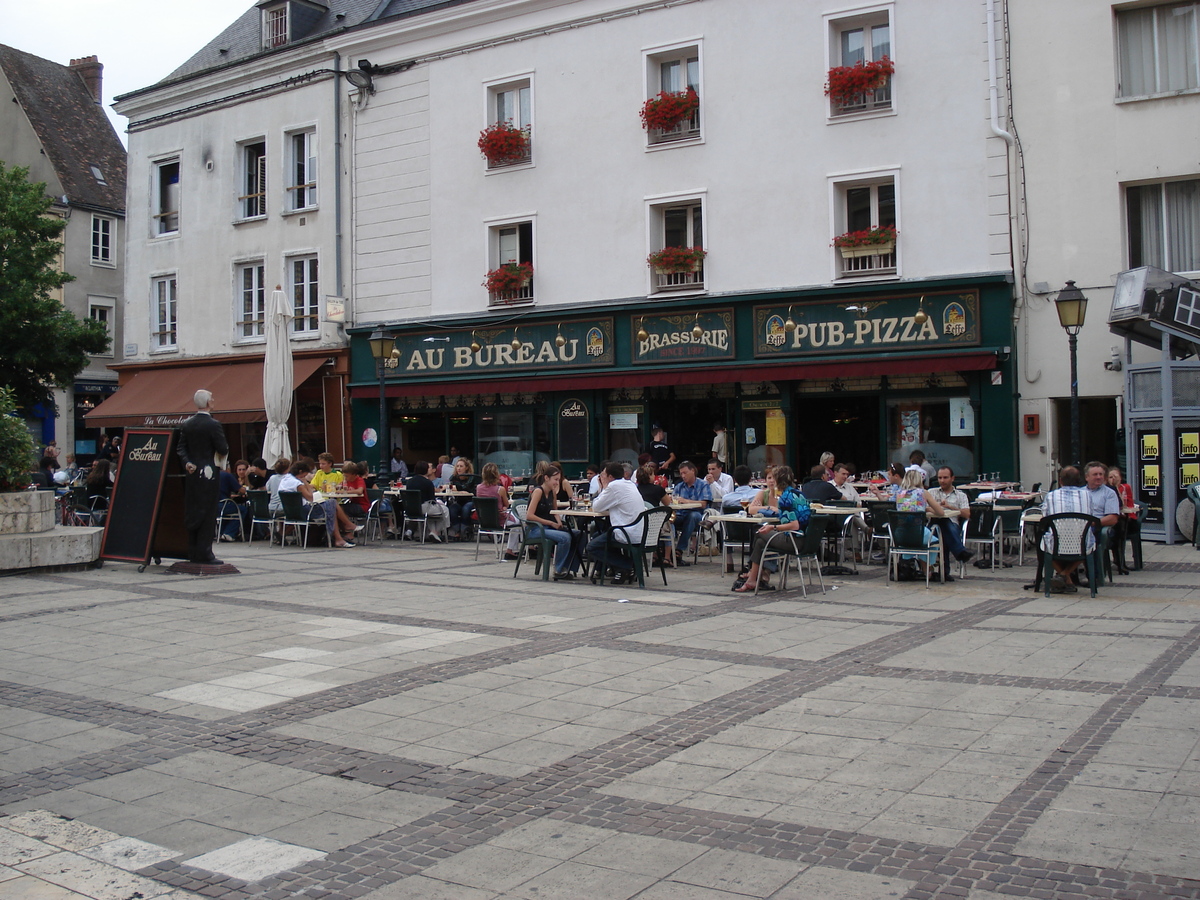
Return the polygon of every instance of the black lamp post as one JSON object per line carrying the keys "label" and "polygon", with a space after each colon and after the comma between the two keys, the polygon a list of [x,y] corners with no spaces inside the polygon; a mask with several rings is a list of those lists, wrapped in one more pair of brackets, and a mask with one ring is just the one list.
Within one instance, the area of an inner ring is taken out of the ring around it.
{"label": "black lamp post", "polygon": [[370,335],[369,342],[372,354],[377,363],[379,382],[379,428],[378,439],[380,455],[380,463],[378,477],[380,482],[387,480],[390,473],[389,449],[390,433],[385,392],[385,376],[389,361],[398,359],[398,353],[395,348],[395,337],[381,329],[377,329]]}
{"label": "black lamp post", "polygon": [[1071,465],[1081,465],[1080,413],[1079,408],[1077,361],[1077,337],[1084,324],[1088,300],[1076,286],[1074,281],[1069,280],[1059,293],[1055,301],[1060,324],[1069,336],[1070,375],[1071,381]]}

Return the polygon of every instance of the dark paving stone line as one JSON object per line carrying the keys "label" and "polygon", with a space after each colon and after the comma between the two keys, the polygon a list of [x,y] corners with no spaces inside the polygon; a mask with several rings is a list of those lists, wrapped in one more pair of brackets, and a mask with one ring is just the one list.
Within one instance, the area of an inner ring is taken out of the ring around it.
{"label": "dark paving stone line", "polygon": [[[1151,698],[1158,694],[1165,680],[1169,678],[1200,649],[1200,625],[1177,641],[1104,703],[1021,784],[1017,786],[969,836],[957,845],[952,856],[987,859],[1008,857],[1040,816],[1096,756],[1124,724]],[[935,898],[961,896],[952,879],[942,874],[931,874],[910,896]],[[1190,879],[1172,879],[1167,876],[1144,876],[1158,885],[1185,888],[1190,885],[1194,893],[1173,893],[1166,896],[1200,896],[1200,883]],[[1010,881],[987,873],[976,884],[982,889],[998,891]],[[1052,874],[1032,878],[1031,889],[1048,890],[1060,883]]]}
{"label": "dark paving stone line", "polygon": [[1177,699],[1200,700],[1200,687],[1195,687],[1175,685],[1163,685],[1158,691],[1156,696],[1166,698]]}
{"label": "dark paving stone line", "polygon": [[38,796],[94,782],[111,776],[135,771],[192,752],[192,748],[183,744],[147,740],[76,757],[52,767],[39,768],[0,778],[0,806],[32,799]]}
{"label": "dark paving stone line", "polygon": [[871,666],[858,673],[864,676],[935,682],[943,682],[989,686],[1015,687],[1032,690],[1060,690],[1099,694],[1114,694],[1123,689],[1124,684],[1113,682],[1086,681],[1064,677],[1059,678],[964,672],[945,670],[912,669],[886,666]]}

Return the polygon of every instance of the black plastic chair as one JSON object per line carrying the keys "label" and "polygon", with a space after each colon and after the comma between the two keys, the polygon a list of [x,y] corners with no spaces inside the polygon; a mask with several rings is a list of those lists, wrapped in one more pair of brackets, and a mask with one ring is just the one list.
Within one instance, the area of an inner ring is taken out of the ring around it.
{"label": "black plastic chair", "polygon": [[[1048,598],[1051,594],[1051,578],[1054,573],[1053,562],[1082,562],[1086,569],[1091,597],[1095,598],[1100,577],[1100,562],[1098,555],[1100,544],[1098,533],[1100,524],[1098,518],[1080,513],[1061,513],[1044,517],[1040,523],[1040,534],[1050,533],[1054,550],[1044,550],[1043,564],[1044,595]],[[1095,546],[1089,549],[1088,544],[1089,535],[1095,539]]]}
{"label": "black plastic chair", "polygon": [[[613,526],[612,531],[625,533],[626,541],[622,544],[630,553],[640,589],[645,587],[645,575],[649,570],[654,551],[658,545],[660,534],[667,519],[671,514],[671,510],[658,506],[646,510],[631,524],[624,526]],[[664,586],[667,586],[666,565],[660,567]],[[641,541],[631,540],[641,525]],[[599,581],[603,584],[604,573],[601,566]]]}
{"label": "black plastic chair", "polygon": [[530,523],[527,519],[528,502],[514,509],[522,528],[522,540],[519,550],[513,577],[516,578],[528,548],[535,548],[538,552],[535,568],[535,576],[540,570],[543,581],[548,581],[553,567],[553,557],[556,547],[555,543],[551,540],[543,537],[535,537],[531,534],[532,526],[538,523]]}
{"label": "black plastic chair", "polygon": [[253,542],[257,525],[263,525],[267,526],[269,542],[274,539],[275,528],[280,519],[270,509],[270,492],[265,490],[249,490],[247,495],[251,511],[251,519],[248,540],[249,544]]}
{"label": "black plastic chair", "polygon": [[[776,531],[773,536],[782,535],[789,539],[790,546],[786,550],[768,549],[762,555],[761,566],[771,559],[781,563],[780,590],[786,590],[790,557],[794,557],[801,576],[802,596],[807,599],[807,585],[811,583],[811,571],[816,570],[822,593],[825,594],[820,556],[832,517],[812,514],[803,532]],[[754,594],[758,595],[758,588],[763,582],[762,572],[756,583]],[[808,574],[806,580],[804,568],[808,563]]]}
{"label": "black plastic chair", "polygon": [[[970,508],[970,515],[963,533],[963,544],[968,548],[985,546],[989,548],[992,569],[994,574],[1002,552],[1003,536],[1002,521],[993,505],[986,503],[971,503]],[[1021,509],[1013,508],[1019,520]],[[960,577],[965,571],[965,565],[960,565]]]}
{"label": "black plastic chair", "polygon": [[928,589],[932,568],[936,564],[940,574],[945,572],[942,563],[942,543],[939,539],[928,545],[924,543],[927,515],[922,511],[900,511],[892,509],[888,511],[888,520],[887,525],[891,541],[891,548],[889,552],[889,582],[895,575],[898,581],[898,562],[902,556],[906,554],[922,558],[925,563],[925,581]]}
{"label": "black plastic chair", "polygon": [[323,518],[314,518],[314,513],[323,516],[323,510],[317,505],[304,503],[304,498],[296,491],[281,491],[279,495],[284,514],[283,519],[283,526],[292,526],[297,535],[297,545],[307,549],[312,526],[319,525],[323,530],[325,526]]}
{"label": "black plastic chair", "polygon": [[404,530],[414,530],[414,540],[416,540],[415,529],[419,526],[421,536],[419,541],[424,542],[428,527],[428,519],[422,508],[421,492],[417,490],[404,489],[399,492],[403,508]]}
{"label": "black plastic chair", "polygon": [[482,537],[486,535],[493,538],[496,549],[497,561],[499,561],[508,531],[503,522],[499,507],[499,498],[493,497],[477,497],[474,502],[478,520],[476,527],[476,545],[475,558],[477,562]]}

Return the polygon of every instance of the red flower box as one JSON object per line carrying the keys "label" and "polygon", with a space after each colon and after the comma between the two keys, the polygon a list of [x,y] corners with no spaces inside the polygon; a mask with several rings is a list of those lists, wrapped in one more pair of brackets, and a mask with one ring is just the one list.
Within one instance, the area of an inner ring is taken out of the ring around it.
{"label": "red flower box", "polygon": [[657,96],[646,101],[642,108],[640,115],[645,129],[670,130],[693,115],[699,107],[698,93],[691,89],[681,92],[660,92]]}

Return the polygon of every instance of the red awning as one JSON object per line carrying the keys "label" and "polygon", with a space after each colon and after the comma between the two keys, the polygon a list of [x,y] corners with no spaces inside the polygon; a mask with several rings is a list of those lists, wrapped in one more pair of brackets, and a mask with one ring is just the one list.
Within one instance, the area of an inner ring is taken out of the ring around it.
{"label": "red awning", "polygon": [[[266,421],[262,392],[263,362],[260,358],[219,365],[204,365],[164,368],[149,368],[139,371],[115,393],[84,416],[89,427],[174,427],[196,412],[193,397],[197,390],[206,389],[214,394],[214,412],[220,421],[231,424]],[[325,364],[326,357],[294,359],[294,384],[298,387]]]}
{"label": "red awning", "polygon": [[[997,361],[994,350],[952,355],[878,358],[859,360],[792,362],[786,364],[713,367],[702,369],[689,368],[626,370],[620,372],[576,374],[564,376],[521,377],[508,380],[463,380],[441,383],[418,381],[386,384],[387,397],[415,396],[424,394],[451,395],[487,393],[566,391],[574,390],[726,383],[736,381],[779,381],[866,377],[954,371],[982,371],[996,369]],[[378,398],[378,386],[359,385],[350,389],[353,398]]]}

